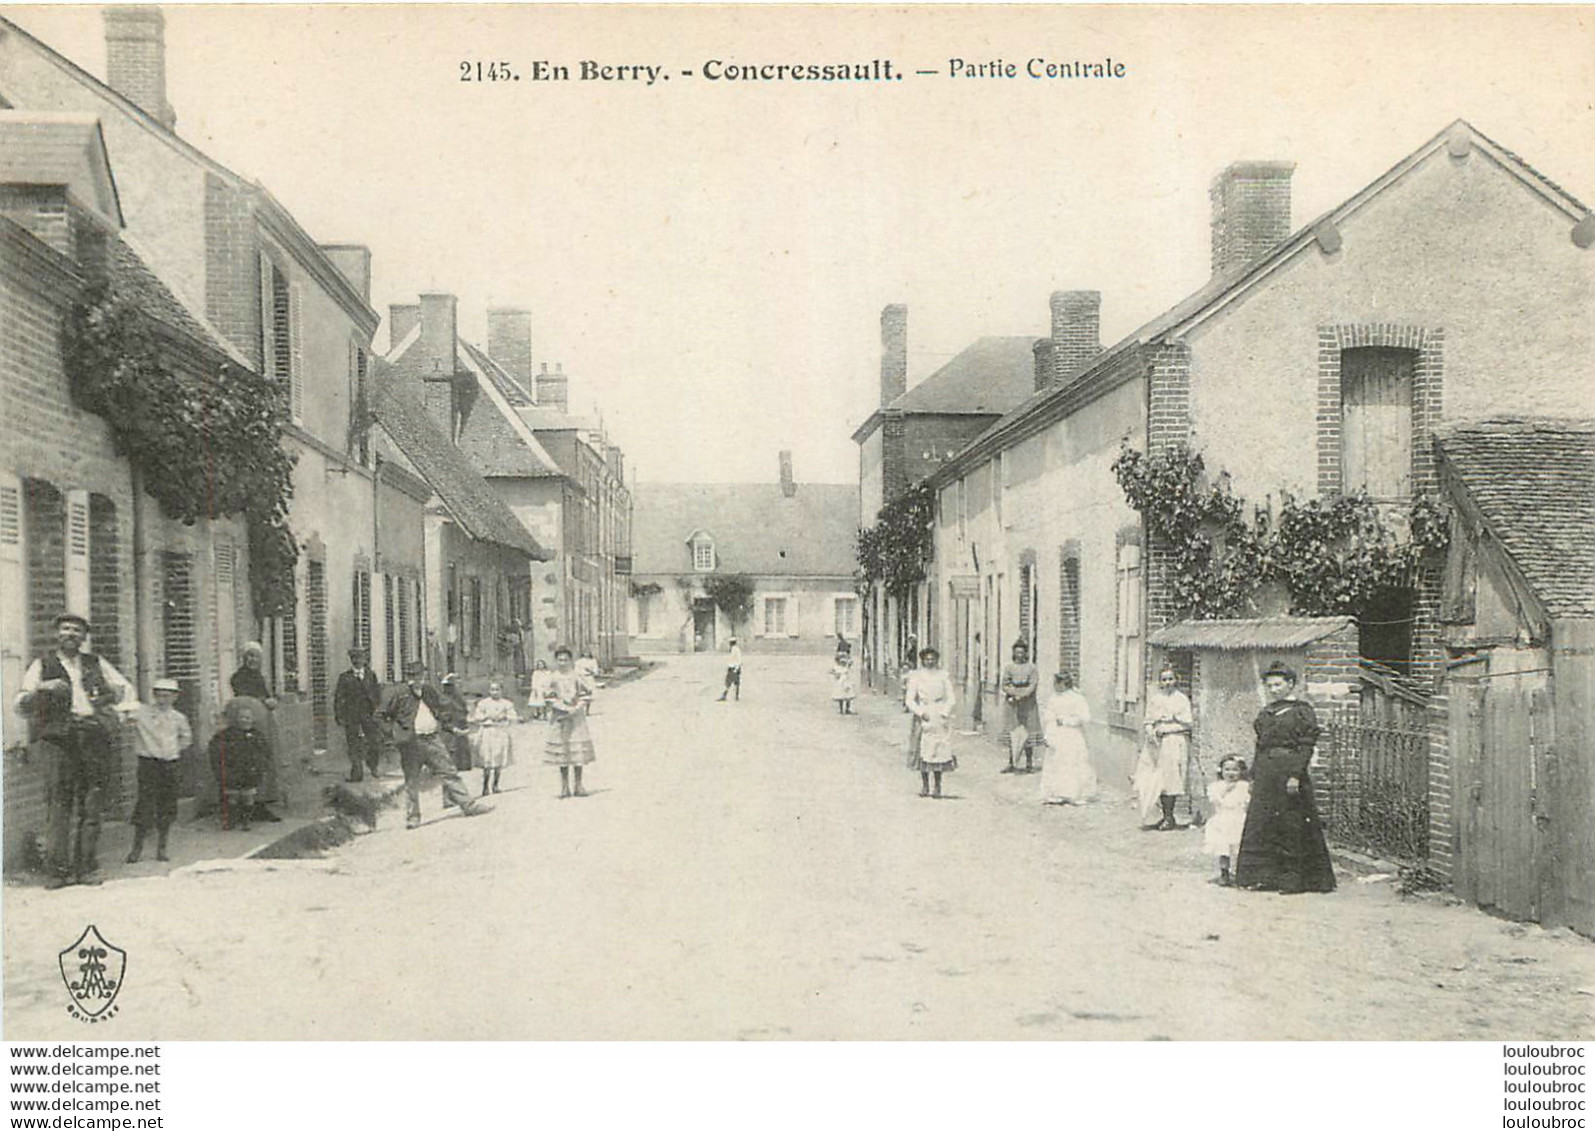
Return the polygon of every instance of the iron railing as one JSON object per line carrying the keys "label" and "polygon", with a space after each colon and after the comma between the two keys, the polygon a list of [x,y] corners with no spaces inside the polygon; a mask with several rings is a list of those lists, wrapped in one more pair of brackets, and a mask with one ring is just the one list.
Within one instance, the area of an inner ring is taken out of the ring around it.
{"label": "iron railing", "polygon": [[1319,747],[1320,764],[1316,769],[1320,807],[1330,839],[1347,847],[1410,862],[1423,862],[1428,856],[1430,735],[1423,731],[1338,720],[1326,726]]}

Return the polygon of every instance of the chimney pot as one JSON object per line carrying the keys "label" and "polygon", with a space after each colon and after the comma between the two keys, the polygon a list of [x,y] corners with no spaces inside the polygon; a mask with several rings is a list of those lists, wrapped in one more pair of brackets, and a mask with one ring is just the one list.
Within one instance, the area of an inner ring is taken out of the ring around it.
{"label": "chimney pot", "polygon": [[1233,163],[1214,178],[1209,193],[1212,207],[1212,269],[1215,276],[1238,270],[1253,262],[1291,234],[1291,178],[1295,165],[1285,161],[1243,161]]}
{"label": "chimney pot", "polygon": [[1101,351],[1100,334],[1100,291],[1056,291],[1050,297],[1054,375],[1053,380],[1059,384],[1067,383],[1084,370]]}
{"label": "chimney pot", "polygon": [[175,127],[176,114],[167,101],[164,50],[164,17],[160,7],[148,5],[109,6],[102,10],[107,50],[107,84],[170,130]]}
{"label": "chimney pot", "polygon": [[881,341],[882,347],[880,381],[880,403],[883,408],[906,392],[907,352],[907,306],[902,304],[892,304],[883,308],[881,316]]}

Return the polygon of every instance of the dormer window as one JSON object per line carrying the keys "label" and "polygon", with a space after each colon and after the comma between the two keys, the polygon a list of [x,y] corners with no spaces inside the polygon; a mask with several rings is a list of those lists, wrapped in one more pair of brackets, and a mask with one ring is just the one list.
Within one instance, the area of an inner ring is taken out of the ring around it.
{"label": "dormer window", "polygon": [[694,569],[699,572],[709,572],[715,570],[715,559],[714,542],[711,536],[701,531],[694,534],[690,541]]}

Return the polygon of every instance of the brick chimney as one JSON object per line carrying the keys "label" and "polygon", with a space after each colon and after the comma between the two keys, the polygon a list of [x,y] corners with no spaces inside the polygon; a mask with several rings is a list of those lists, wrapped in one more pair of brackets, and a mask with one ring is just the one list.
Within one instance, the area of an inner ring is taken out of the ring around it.
{"label": "brick chimney", "polygon": [[1235,271],[1251,263],[1287,237],[1291,231],[1291,200],[1290,179],[1295,166],[1291,161],[1247,161],[1231,164],[1213,180],[1209,190],[1212,207],[1212,269],[1215,276]]}
{"label": "brick chimney", "polygon": [[1041,338],[1033,342],[1034,364],[1034,389],[1039,391],[1052,384],[1056,376],[1055,353],[1055,345],[1051,338]]}
{"label": "brick chimney", "polygon": [[389,304],[389,350],[393,350],[420,324],[421,310],[419,304]]}
{"label": "brick chimney", "polygon": [[531,324],[531,315],[528,309],[512,307],[493,307],[488,309],[488,355],[530,392],[533,386]]}
{"label": "brick chimney", "polygon": [[109,86],[133,102],[168,129],[175,128],[176,115],[167,100],[164,49],[164,17],[159,7],[144,5],[104,7],[103,17],[107,50],[107,81]]}
{"label": "brick chimney", "polygon": [[420,295],[420,337],[416,345],[406,356],[421,379],[427,412],[452,443],[458,440],[463,412],[460,384],[455,381],[457,362],[457,298],[451,294],[434,293]]}
{"label": "brick chimney", "polygon": [[320,246],[322,251],[365,303],[370,304],[371,266],[372,257],[369,247],[357,244],[325,244]]}
{"label": "brick chimney", "polygon": [[568,399],[568,381],[563,372],[562,363],[557,363],[554,373],[549,372],[548,363],[544,362],[536,379],[535,399],[539,406],[563,413],[567,411]]}
{"label": "brick chimney", "polygon": [[783,496],[788,499],[795,497],[797,488],[794,477],[792,453],[790,450],[782,450],[779,454],[780,482]]}
{"label": "brick chimney", "polygon": [[1050,296],[1054,374],[1054,381],[1062,386],[1084,370],[1101,351],[1100,334],[1100,291],[1057,291]]}
{"label": "brick chimney", "polygon": [[881,341],[882,347],[880,380],[881,394],[880,405],[884,407],[906,392],[907,354],[907,306],[900,304],[892,304],[883,308],[881,316]]}

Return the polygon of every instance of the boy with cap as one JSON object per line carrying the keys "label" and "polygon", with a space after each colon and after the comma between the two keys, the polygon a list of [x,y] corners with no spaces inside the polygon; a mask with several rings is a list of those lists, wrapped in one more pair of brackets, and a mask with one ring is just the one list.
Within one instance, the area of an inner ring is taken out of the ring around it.
{"label": "boy with cap", "polygon": [[445,805],[457,805],[464,816],[474,816],[486,809],[474,803],[442,741],[444,733],[462,730],[464,724],[437,689],[425,680],[425,668],[419,661],[410,661],[404,667],[405,685],[381,713],[395,728],[407,794],[407,829],[419,828],[421,821],[420,792],[422,776],[428,769],[441,778]]}
{"label": "boy with cap", "polygon": [[381,698],[380,687],[376,676],[367,663],[367,654],[362,648],[356,647],[348,650],[350,668],[339,675],[334,693],[334,720],[344,729],[350,765],[348,782],[363,781],[365,767],[369,767],[372,776],[377,777],[381,748],[376,716]]}
{"label": "boy with cap", "polygon": [[193,737],[188,719],[174,707],[180,691],[178,682],[170,678],[159,678],[152,685],[153,704],[141,704],[126,720],[134,736],[137,749],[137,798],[132,817],[135,832],[134,843],[125,861],[130,864],[139,863],[148,831],[153,827],[157,833],[157,861],[168,861],[168,840],[170,828],[176,817],[181,775],[181,756],[192,745]]}
{"label": "boy with cap", "polygon": [[99,713],[124,700],[136,702],[136,694],[126,679],[106,659],[82,649],[91,629],[86,617],[65,611],[55,618],[56,648],[33,662],[23,676],[15,705],[30,718],[32,740],[47,765],[47,888],[59,888],[75,882],[93,885],[102,882],[97,857],[102,801],[111,761],[110,736]]}

